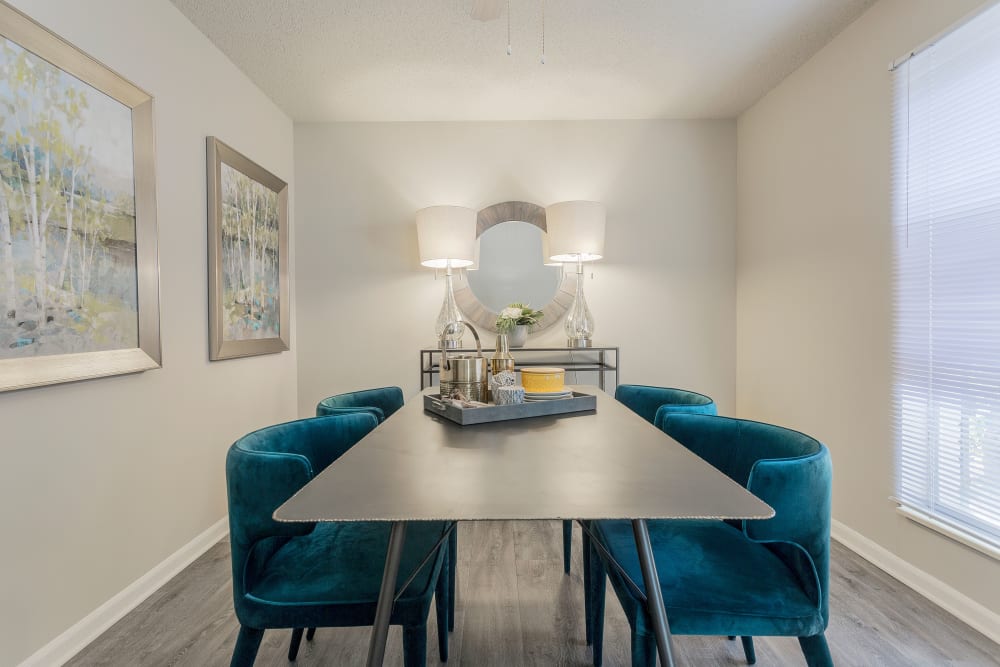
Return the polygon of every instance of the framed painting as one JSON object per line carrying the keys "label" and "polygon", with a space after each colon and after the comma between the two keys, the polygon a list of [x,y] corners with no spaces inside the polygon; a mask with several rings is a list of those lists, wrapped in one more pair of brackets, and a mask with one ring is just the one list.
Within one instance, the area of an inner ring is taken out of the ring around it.
{"label": "framed painting", "polygon": [[0,391],[4,391],[148,370],[161,366],[152,96],[8,5],[0,2]]}
{"label": "framed painting", "polygon": [[289,300],[288,275],[287,184],[277,177],[214,137],[207,137],[209,249],[209,304],[210,360],[217,360],[280,352],[289,349]]}

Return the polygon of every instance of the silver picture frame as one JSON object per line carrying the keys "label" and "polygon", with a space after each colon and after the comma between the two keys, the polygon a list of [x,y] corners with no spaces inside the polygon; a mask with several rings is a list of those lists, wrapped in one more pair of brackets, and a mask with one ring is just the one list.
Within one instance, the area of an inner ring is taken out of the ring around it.
{"label": "silver picture frame", "polygon": [[[209,296],[209,321],[210,357],[212,361],[282,352],[290,349],[290,331],[288,261],[288,187],[287,183],[215,137],[211,136],[207,139]],[[227,304],[225,300],[225,245],[223,237],[224,205],[223,164],[277,195],[278,220],[277,243],[277,305],[278,321],[277,332],[274,336],[237,339],[227,336]]]}
{"label": "silver picture frame", "polygon": [[0,33],[2,37],[116,101],[131,110],[133,188],[134,192],[137,331],[138,346],[130,348],[0,359],[0,392],[151,370],[161,367],[159,304],[159,280],[155,184],[153,96],[6,3],[0,2]]}

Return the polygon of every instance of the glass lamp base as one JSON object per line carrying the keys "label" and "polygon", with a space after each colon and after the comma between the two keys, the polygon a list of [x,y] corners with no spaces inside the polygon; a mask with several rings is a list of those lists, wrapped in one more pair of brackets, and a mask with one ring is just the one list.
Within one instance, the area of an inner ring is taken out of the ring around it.
{"label": "glass lamp base", "polygon": [[592,340],[589,338],[567,338],[567,347],[574,348],[588,348],[593,346]]}

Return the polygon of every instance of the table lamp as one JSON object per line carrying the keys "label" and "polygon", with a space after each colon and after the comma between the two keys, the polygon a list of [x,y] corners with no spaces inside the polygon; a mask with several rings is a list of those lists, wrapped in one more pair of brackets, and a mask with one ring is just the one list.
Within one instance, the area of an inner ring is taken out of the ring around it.
{"label": "table lamp", "polygon": [[576,264],[577,279],[574,300],[567,314],[564,326],[568,347],[591,347],[594,328],[594,319],[585,301],[583,263],[600,259],[603,255],[606,218],[606,207],[599,202],[583,201],[570,201],[554,204],[546,208],[546,222],[549,240],[549,259],[558,262],[572,262]]}
{"label": "table lamp", "polygon": [[449,349],[460,348],[465,326],[446,328],[449,323],[463,321],[455,300],[452,281],[453,269],[473,265],[476,234],[477,212],[471,209],[457,206],[433,206],[416,211],[416,219],[420,261],[423,266],[436,269],[445,269],[445,294],[443,303],[435,324],[435,333],[440,344]]}

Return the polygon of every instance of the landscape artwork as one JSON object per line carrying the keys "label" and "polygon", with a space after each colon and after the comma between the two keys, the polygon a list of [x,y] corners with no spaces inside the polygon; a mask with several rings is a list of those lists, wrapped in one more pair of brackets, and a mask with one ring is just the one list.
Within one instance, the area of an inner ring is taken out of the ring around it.
{"label": "landscape artwork", "polygon": [[8,5],[0,3],[0,391],[148,370],[160,364],[154,156],[151,96]]}
{"label": "landscape artwork", "polygon": [[0,359],[133,348],[138,347],[138,315],[131,109],[4,38],[0,38],[0,246],[0,303],[4,304],[0,327]]}
{"label": "landscape artwork", "polygon": [[221,166],[222,190],[222,228],[224,340],[246,340],[278,337],[280,332],[278,262],[278,194],[224,163]]}
{"label": "landscape artwork", "polygon": [[285,183],[221,142],[210,137],[209,148],[210,160],[209,171],[217,176],[217,182],[209,190],[217,194],[210,203],[211,235],[216,243],[209,257],[214,259],[215,295],[211,316],[215,325],[211,334],[213,345],[213,359],[281,351],[287,348],[285,326],[287,309],[285,252],[286,248],[285,209],[287,205]]}

